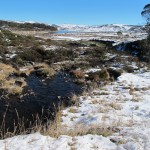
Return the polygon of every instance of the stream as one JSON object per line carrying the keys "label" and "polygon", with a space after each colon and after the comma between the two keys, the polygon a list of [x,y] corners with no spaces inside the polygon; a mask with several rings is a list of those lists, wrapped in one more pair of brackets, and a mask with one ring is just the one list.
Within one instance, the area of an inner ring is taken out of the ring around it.
{"label": "stream", "polygon": [[[47,117],[49,119],[54,119],[54,113],[57,109],[58,105],[63,103],[65,107],[71,104],[69,102],[70,97],[73,93],[78,95],[82,93],[84,89],[81,85],[78,85],[73,82],[73,77],[67,73],[65,72],[60,72],[52,79],[43,79],[39,77],[37,77],[35,73],[31,74],[27,79],[27,86],[24,90],[22,95],[25,95],[20,98],[13,96],[8,99],[1,99],[0,102],[0,120],[1,128],[6,129],[11,132],[15,131],[14,130],[14,126],[23,124],[24,128],[34,127],[33,126],[33,125],[38,115],[38,117],[43,121],[47,121]],[[43,119],[46,118],[45,120]]]}

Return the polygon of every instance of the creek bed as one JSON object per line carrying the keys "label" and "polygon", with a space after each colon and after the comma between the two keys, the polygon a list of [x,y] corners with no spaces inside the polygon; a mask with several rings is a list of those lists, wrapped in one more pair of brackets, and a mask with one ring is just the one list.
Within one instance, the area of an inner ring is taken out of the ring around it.
{"label": "creek bed", "polygon": [[[24,128],[34,127],[33,126],[37,116],[42,120],[44,120],[44,118],[54,119],[54,113],[57,109],[59,103],[63,104],[66,106],[70,105],[69,104],[69,99],[72,94],[76,94],[78,95],[82,93],[84,89],[83,86],[75,84],[73,80],[72,76],[65,72],[60,72],[54,76],[53,79],[45,79],[38,77],[37,77],[35,73],[31,74],[27,79],[27,86],[24,90],[23,92],[23,96],[20,98],[16,96],[13,96],[8,99],[2,99],[1,97],[0,104],[0,118],[1,132],[6,132],[6,129],[11,132],[15,131],[14,130],[14,126],[24,123],[23,124]],[[14,124],[15,121],[15,125]]]}

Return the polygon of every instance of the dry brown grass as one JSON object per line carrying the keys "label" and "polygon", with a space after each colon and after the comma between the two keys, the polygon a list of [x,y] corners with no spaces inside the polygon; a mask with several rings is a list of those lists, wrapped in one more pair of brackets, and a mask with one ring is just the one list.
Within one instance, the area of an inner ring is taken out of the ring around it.
{"label": "dry brown grass", "polygon": [[6,79],[9,75],[15,72],[17,71],[12,67],[12,66],[1,63],[0,64],[0,81],[2,81]]}
{"label": "dry brown grass", "polygon": [[56,72],[53,68],[48,65],[44,63],[38,63],[40,64],[36,64],[35,67],[36,68],[40,68],[41,70],[41,74],[51,77],[53,77],[56,73]]}
{"label": "dry brown grass", "polygon": [[70,129],[71,128],[67,128],[67,125],[63,124],[62,123],[62,118],[61,120],[62,115],[63,115],[61,110],[60,110],[56,113],[56,117],[54,121],[48,124],[46,129],[42,127],[39,131],[43,134],[46,135],[48,135],[52,137],[57,138],[61,135],[67,135],[72,137],[79,136],[87,135],[88,134],[101,135],[106,137],[111,135],[115,132],[116,132],[117,125],[116,127],[115,124],[113,124],[109,126],[108,127],[105,123],[101,124],[91,125],[85,126],[84,124],[80,123],[75,126],[74,127]]}
{"label": "dry brown grass", "polygon": [[16,82],[18,80],[11,78],[9,80],[5,80],[2,85],[2,89],[6,90],[8,94],[13,95],[20,95],[22,93],[23,87],[27,86],[26,85],[26,83],[24,79],[22,78],[21,77],[20,81],[22,84],[21,85],[17,85]]}
{"label": "dry brown grass", "polygon": [[80,124],[71,129],[67,129],[66,126],[59,124],[60,125],[55,124],[56,122],[55,123],[50,125],[48,130],[43,134],[48,135],[50,135],[52,137],[57,138],[61,135],[67,135],[72,137],[79,136],[87,135],[88,134],[101,135],[106,137],[112,135],[114,132],[114,128],[116,128],[112,126],[112,127],[97,125],[90,125],[85,127],[83,124]]}
{"label": "dry brown grass", "polygon": [[76,94],[72,94],[70,101],[71,103],[72,104],[76,106],[79,106],[79,99],[77,95]]}
{"label": "dry brown grass", "polygon": [[121,110],[122,109],[121,105],[116,102],[111,102],[113,103],[110,103],[107,105],[116,110]]}
{"label": "dry brown grass", "polygon": [[105,100],[100,100],[95,102],[98,102],[99,106],[100,104],[98,111],[98,112],[102,113],[105,113],[113,109],[116,110],[121,110],[122,108],[121,104],[117,102],[109,102]]}
{"label": "dry brown grass", "polygon": [[105,69],[101,71],[100,72],[99,74],[100,78],[101,78],[105,80],[109,80],[110,78],[109,72]]}
{"label": "dry brown grass", "polygon": [[139,98],[133,97],[131,100],[131,101],[136,102],[140,102],[142,100]]}
{"label": "dry brown grass", "polygon": [[82,79],[85,77],[85,73],[83,71],[79,70],[73,70],[72,72],[71,70],[71,75],[72,73],[74,77],[79,79],[83,78]]}
{"label": "dry brown grass", "polygon": [[[11,74],[19,72],[17,70],[10,65],[5,65],[7,64],[0,63],[0,83],[1,87],[0,88],[6,92],[7,94],[14,95],[20,95],[22,92],[24,86],[26,86],[26,83],[24,78],[20,78],[19,80],[14,78],[9,77]],[[18,81],[22,84],[18,85],[16,84],[16,81]]]}
{"label": "dry brown grass", "polygon": [[93,74],[93,78],[92,76],[93,80],[94,81],[99,81],[100,79],[99,75],[97,74]]}
{"label": "dry brown grass", "polygon": [[74,130],[72,130],[68,131],[69,136],[73,136],[71,137],[77,136],[88,135],[86,134],[101,135],[107,137],[107,136],[112,135],[113,131],[112,127],[106,127],[98,125],[94,125],[86,126],[85,128],[85,126],[81,124],[81,125],[76,126]]}
{"label": "dry brown grass", "polygon": [[[72,137],[81,136],[89,134],[97,135],[101,135],[106,137],[111,135],[115,132],[118,132],[117,127],[118,123],[117,125],[113,124],[112,124],[109,126],[104,123],[100,124],[92,125],[85,126],[84,124],[80,123],[70,129],[71,128],[67,128],[67,125],[63,124],[62,123],[62,108],[57,111],[59,112],[56,112],[55,120],[50,122],[47,119],[47,123],[44,125],[43,126],[42,122],[39,117],[35,118],[36,125],[32,128],[29,130],[32,132],[39,132],[44,135],[48,135],[52,137],[57,138],[62,135],[67,135]],[[19,127],[19,133],[17,132],[19,134],[25,134],[26,131],[24,127],[24,123],[20,121],[18,125],[16,125],[16,129]],[[13,133],[8,133],[7,130],[4,136],[3,134],[3,138],[10,137],[16,135],[16,130]],[[18,117],[18,120],[20,120],[18,112],[16,112]]]}
{"label": "dry brown grass", "polygon": [[77,111],[77,109],[75,108],[70,108],[68,112],[72,113],[76,113]]}
{"label": "dry brown grass", "polygon": [[95,99],[93,101],[92,99],[92,104],[99,104],[99,101]]}

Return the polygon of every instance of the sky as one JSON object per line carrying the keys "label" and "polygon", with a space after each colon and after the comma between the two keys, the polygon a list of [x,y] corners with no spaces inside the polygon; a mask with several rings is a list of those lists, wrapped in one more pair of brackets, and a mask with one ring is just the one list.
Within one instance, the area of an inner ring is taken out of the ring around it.
{"label": "sky", "polygon": [[33,21],[45,23],[50,24],[80,24],[91,25],[114,24],[124,24],[137,25],[141,25],[145,24],[145,20],[141,16],[141,12],[146,4],[150,3],[150,0],[1,0],[0,7],[0,20],[26,21]]}

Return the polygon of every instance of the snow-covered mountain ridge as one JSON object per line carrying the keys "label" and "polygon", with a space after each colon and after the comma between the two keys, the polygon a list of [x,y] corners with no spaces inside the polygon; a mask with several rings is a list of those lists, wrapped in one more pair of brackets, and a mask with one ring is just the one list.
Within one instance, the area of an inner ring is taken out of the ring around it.
{"label": "snow-covered mountain ridge", "polygon": [[59,30],[69,30],[74,31],[89,32],[120,32],[118,31],[125,32],[144,32],[144,26],[135,25],[131,25],[117,24],[113,24],[99,25],[95,25],[91,26],[87,25],[83,25],[67,24],[61,24],[63,25],[58,25]]}

